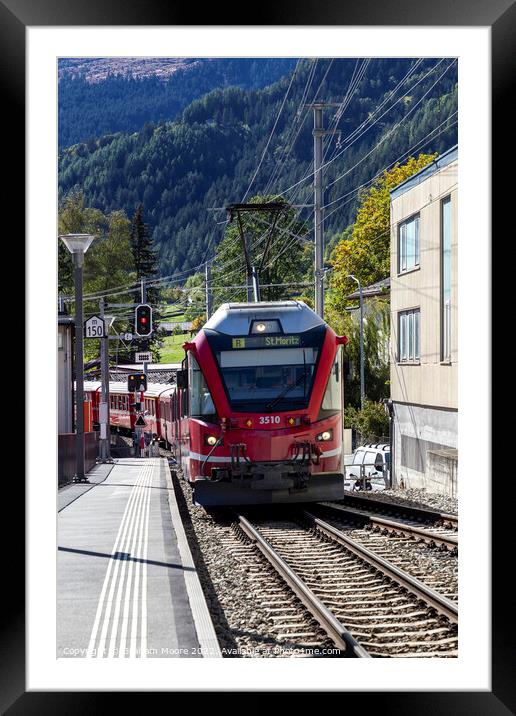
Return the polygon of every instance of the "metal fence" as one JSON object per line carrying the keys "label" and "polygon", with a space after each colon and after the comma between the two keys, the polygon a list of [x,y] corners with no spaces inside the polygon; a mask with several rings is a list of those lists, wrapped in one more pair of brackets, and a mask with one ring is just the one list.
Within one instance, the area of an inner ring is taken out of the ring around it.
{"label": "metal fence", "polygon": [[[76,472],[76,442],[77,438],[75,433],[64,433],[58,435],[58,486],[71,482]],[[89,432],[84,434],[85,440],[85,472],[89,470],[95,465],[98,452],[98,447],[97,443],[98,437],[98,433],[94,432]]]}
{"label": "metal fence", "polygon": [[390,440],[389,436],[382,436],[371,434],[363,434],[356,430],[352,428],[352,446],[353,450],[354,450],[361,446],[368,444],[389,444]]}

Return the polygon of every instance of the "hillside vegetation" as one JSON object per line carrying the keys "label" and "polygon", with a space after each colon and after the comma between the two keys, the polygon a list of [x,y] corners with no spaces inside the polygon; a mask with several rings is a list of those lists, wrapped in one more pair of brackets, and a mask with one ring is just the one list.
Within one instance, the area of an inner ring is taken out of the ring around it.
{"label": "hillside vegetation", "polygon": [[59,64],[59,91],[58,98],[59,146],[63,148],[81,142],[91,141],[104,135],[122,131],[134,132],[142,129],[147,122],[156,123],[173,120],[179,112],[193,101],[216,88],[232,86],[255,89],[269,85],[293,69],[297,60],[288,58],[224,59],[136,58],[82,58],[78,59],[60,59]]}
{"label": "hillside vegetation", "polygon": [[[305,105],[317,98],[341,105],[325,111],[325,126],[339,127],[342,136],[326,139],[325,171],[326,241],[354,221],[360,188],[396,160],[417,152],[440,153],[456,143],[457,65],[450,60],[376,59],[367,61],[322,59],[300,61],[293,80],[290,73],[264,89],[227,88],[214,90],[190,103],[173,122],[147,123],[139,132],[108,134],[62,150],[59,160],[59,192],[61,201],[74,187],[83,190],[87,206],[96,207],[106,214],[121,209],[130,217],[142,201],[153,239],[159,250],[161,272],[166,275],[196,267],[209,256],[223,237],[225,213],[208,210],[243,200],[249,194],[283,195],[286,200],[299,205],[312,203],[312,111]],[[312,210],[309,205],[299,210],[301,220],[311,220]],[[128,100],[128,112],[138,113]]]}

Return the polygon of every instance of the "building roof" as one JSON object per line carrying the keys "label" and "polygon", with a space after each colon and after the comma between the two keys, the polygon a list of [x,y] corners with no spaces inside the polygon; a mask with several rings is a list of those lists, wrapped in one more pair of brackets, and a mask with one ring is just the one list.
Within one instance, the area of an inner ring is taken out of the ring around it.
{"label": "building roof", "polygon": [[410,189],[417,185],[439,170],[458,159],[458,145],[455,145],[435,159],[435,160],[415,174],[410,177],[390,191],[390,198],[392,200],[400,196]]}
{"label": "building roof", "polygon": [[[390,290],[390,277],[388,277],[383,279],[368,286],[362,287],[362,294],[364,299],[365,298],[371,297],[388,294]],[[358,289],[356,291],[346,296],[347,299],[360,299],[360,293]]]}

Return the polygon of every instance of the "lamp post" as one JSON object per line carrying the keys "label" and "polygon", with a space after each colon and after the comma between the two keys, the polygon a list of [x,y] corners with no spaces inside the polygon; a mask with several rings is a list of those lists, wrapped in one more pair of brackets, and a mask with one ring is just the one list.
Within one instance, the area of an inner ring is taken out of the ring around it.
{"label": "lamp post", "polygon": [[84,470],[84,372],[83,327],[83,271],[84,255],[96,236],[88,234],[66,234],[59,237],[73,256],[74,270],[75,304],[75,335],[76,395],[76,474],[74,480],[78,482],[87,481]]}
{"label": "lamp post", "polygon": [[347,278],[350,278],[358,284],[360,300],[360,385],[361,407],[362,409],[364,406],[365,390],[364,367],[364,350],[363,327],[363,296],[361,282],[353,275],[348,275]]}

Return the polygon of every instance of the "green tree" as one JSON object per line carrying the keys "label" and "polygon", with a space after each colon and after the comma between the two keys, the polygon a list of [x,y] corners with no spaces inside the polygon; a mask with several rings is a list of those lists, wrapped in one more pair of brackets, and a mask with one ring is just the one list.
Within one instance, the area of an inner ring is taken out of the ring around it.
{"label": "green tree", "polygon": [[205,314],[206,308],[205,285],[205,276],[201,273],[197,273],[188,277],[184,287],[182,302],[185,308],[184,313],[185,321],[192,321],[198,318],[201,314]]}
{"label": "green tree", "polygon": [[137,207],[131,223],[131,243],[137,278],[138,280],[155,278],[158,273],[158,257],[151,238],[148,225],[144,222],[143,218],[144,208],[141,202]]}
{"label": "green tree", "polygon": [[[369,299],[366,304],[364,314],[364,373],[365,391],[368,398],[377,401],[389,397],[390,391],[390,367],[388,349],[388,344],[390,332],[389,323],[389,301],[382,299]],[[360,406],[360,323],[358,310],[339,312],[330,298],[336,297],[334,292],[325,305],[325,318],[337,333],[348,337],[348,342],[345,348],[345,359],[348,364],[348,375],[345,381],[345,405]]]}
{"label": "green tree", "polygon": [[[299,286],[302,282],[310,264],[311,254],[304,249],[303,238],[308,234],[308,228],[305,222],[299,220],[293,207],[288,206],[281,197],[256,195],[247,202],[259,204],[273,202],[285,203],[285,209],[279,214],[270,243],[268,239],[273,219],[273,214],[253,213],[246,212],[242,216],[242,225],[251,264],[258,270],[263,262],[263,266],[259,272],[259,282],[261,286],[261,301],[279,300],[295,293],[299,295],[301,290]],[[225,302],[232,301],[243,302],[247,301],[247,288],[231,288],[246,285],[246,267],[243,247],[237,217],[232,222],[227,225],[224,237],[217,248],[212,267],[212,281],[214,300],[214,308]],[[284,286],[280,284],[296,284],[293,286]]]}
{"label": "green tree", "polygon": [[374,442],[386,438],[389,434],[389,418],[385,411],[383,402],[379,401],[374,401],[366,398],[364,402],[364,407],[361,409],[350,406],[345,409],[345,426],[353,428],[359,432],[363,442]]}
{"label": "green tree", "polygon": [[352,273],[365,287],[390,275],[390,190],[425,167],[436,158],[437,154],[420,154],[417,158],[412,156],[403,164],[396,163],[392,169],[387,170],[366,189],[360,194],[360,202],[351,236],[346,231],[342,240],[335,246],[331,262],[334,268],[330,287],[337,292],[333,300],[344,310],[346,303],[346,296],[355,290],[356,284],[348,276]]}

